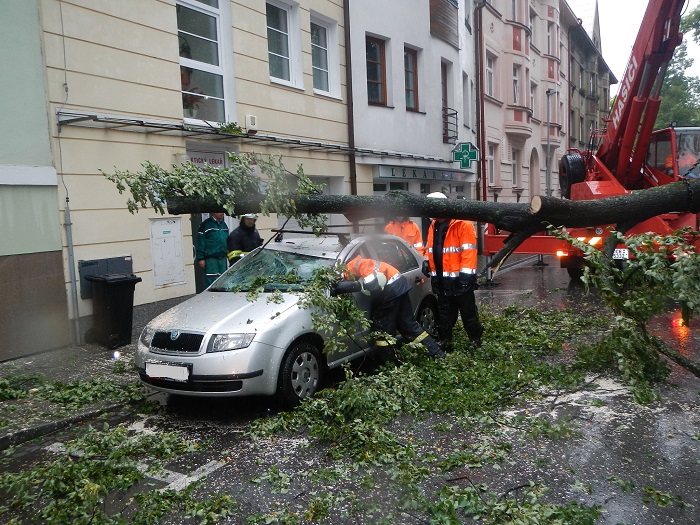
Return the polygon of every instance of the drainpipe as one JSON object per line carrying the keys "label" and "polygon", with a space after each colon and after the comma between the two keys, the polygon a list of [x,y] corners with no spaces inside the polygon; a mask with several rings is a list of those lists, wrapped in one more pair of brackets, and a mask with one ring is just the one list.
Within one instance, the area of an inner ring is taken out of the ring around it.
{"label": "drainpipe", "polygon": [[66,196],[65,207],[64,211],[68,258],[71,294],[72,299],[73,329],[73,340],[76,345],[83,345],[82,336],[80,328],[78,304],[77,283],[75,268],[74,249],[72,234],[72,224],[70,214],[69,201],[69,197]]}
{"label": "drainpipe", "polygon": [[[484,53],[483,20],[483,8],[486,4],[486,0],[482,0],[475,8],[475,32],[476,38],[475,53],[477,97],[477,140],[481,153],[479,163],[479,173],[477,177],[476,194],[477,201],[482,199],[485,203],[487,199],[486,180],[486,166],[485,155],[486,153],[484,115],[484,84],[483,73],[484,61],[483,57]],[[485,226],[478,222],[477,227],[478,236],[477,239],[477,249],[478,253],[483,254],[484,248],[484,238]],[[491,281],[491,271],[489,270],[487,278]]]}
{"label": "drainpipe", "polygon": [[348,120],[348,144],[350,151],[349,158],[350,180],[350,187],[351,195],[357,195],[357,176],[356,167],[355,144],[354,114],[353,95],[353,85],[351,51],[350,24],[350,17],[349,8],[350,0],[345,0],[344,5],[344,35],[345,49],[346,71],[346,89]]}
{"label": "drainpipe", "polygon": [[484,81],[483,77],[484,59],[484,53],[483,18],[483,9],[486,4],[486,0],[482,0],[476,7],[476,23],[475,32],[477,39],[475,50],[476,54],[475,61],[477,65],[477,97],[479,101],[479,106],[477,114],[478,122],[477,128],[479,135],[478,140],[482,154],[480,160],[480,177],[478,180],[481,191],[481,200],[487,201],[486,168],[486,159],[485,161],[486,147],[484,105]]}

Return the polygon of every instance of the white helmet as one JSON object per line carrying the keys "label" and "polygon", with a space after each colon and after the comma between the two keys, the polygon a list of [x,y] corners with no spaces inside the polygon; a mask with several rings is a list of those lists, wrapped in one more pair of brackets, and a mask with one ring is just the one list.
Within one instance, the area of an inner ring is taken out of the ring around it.
{"label": "white helmet", "polygon": [[444,193],[440,192],[434,192],[427,195],[427,198],[448,198]]}
{"label": "white helmet", "polygon": [[254,213],[248,213],[250,214],[245,214],[240,216],[240,219],[248,218],[249,219],[257,219],[258,217],[258,215]]}
{"label": "white helmet", "polygon": [[[387,283],[387,279],[386,275],[381,272],[377,271],[373,273],[375,277],[380,290],[383,290]],[[371,291],[364,288],[363,285],[361,292],[366,295],[371,295]]]}

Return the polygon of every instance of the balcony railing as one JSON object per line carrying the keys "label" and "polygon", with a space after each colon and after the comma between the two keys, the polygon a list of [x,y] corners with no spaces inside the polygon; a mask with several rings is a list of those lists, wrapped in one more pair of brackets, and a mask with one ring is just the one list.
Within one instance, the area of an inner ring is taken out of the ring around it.
{"label": "balcony railing", "polygon": [[458,114],[457,110],[447,107],[443,107],[443,143],[456,144],[458,136]]}

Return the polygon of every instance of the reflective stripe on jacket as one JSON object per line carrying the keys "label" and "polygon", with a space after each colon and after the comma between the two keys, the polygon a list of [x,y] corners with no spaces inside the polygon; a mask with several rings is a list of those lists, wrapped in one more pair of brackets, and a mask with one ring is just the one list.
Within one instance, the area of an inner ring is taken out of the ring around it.
{"label": "reflective stripe on jacket", "polygon": [[418,251],[421,255],[426,256],[425,248],[423,245],[421,232],[417,224],[410,220],[401,222],[391,221],[385,226],[384,231],[386,233],[395,235],[405,240]]}
{"label": "reflective stripe on jacket", "polygon": [[361,280],[364,289],[369,290],[376,286],[377,274],[382,273],[386,278],[386,283],[382,297],[385,300],[400,296],[410,290],[410,284],[396,268],[386,263],[373,260],[358,255],[349,262],[347,264],[346,278],[351,279],[355,278]]}
{"label": "reflective stripe on jacket", "polygon": [[[443,269],[442,278],[446,280],[457,279],[461,273],[469,275],[476,274],[477,262],[477,250],[475,229],[471,221],[461,220],[451,220],[449,224],[443,245],[442,265]],[[430,273],[432,277],[437,277],[433,251],[434,243],[434,236],[436,221],[433,221],[428,232],[427,241],[428,260],[430,267]]]}

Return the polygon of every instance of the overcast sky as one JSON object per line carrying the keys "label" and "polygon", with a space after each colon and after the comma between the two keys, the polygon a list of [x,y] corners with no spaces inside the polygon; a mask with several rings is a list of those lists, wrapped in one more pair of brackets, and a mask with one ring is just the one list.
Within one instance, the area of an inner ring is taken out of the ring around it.
{"label": "overcast sky", "polygon": [[[603,57],[617,79],[621,79],[625,69],[645,11],[648,4],[648,0],[598,0],[599,17]],[[687,73],[690,76],[700,77],[700,46],[694,43],[688,35],[683,38],[688,43],[689,57],[694,59],[694,63]],[[689,0],[688,5],[689,10],[698,6],[700,0]],[[611,86],[611,95],[616,94],[619,81],[617,86]]]}

